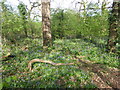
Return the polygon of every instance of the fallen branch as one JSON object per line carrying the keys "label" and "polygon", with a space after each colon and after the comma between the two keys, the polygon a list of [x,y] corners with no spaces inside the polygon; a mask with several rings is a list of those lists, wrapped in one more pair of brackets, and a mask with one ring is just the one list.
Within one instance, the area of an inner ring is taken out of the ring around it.
{"label": "fallen branch", "polygon": [[38,59],[34,59],[32,60],[28,63],[28,67],[31,72],[32,68],[32,64],[36,62],[38,62],[50,64],[55,66],[68,65],[73,65],[75,63],[55,63],[51,61],[49,61]]}
{"label": "fallen branch", "polygon": [[9,58],[14,58],[15,56],[16,55],[12,55],[9,53],[5,56],[0,57],[0,59],[3,59],[1,60],[0,61],[6,61],[11,59]]}

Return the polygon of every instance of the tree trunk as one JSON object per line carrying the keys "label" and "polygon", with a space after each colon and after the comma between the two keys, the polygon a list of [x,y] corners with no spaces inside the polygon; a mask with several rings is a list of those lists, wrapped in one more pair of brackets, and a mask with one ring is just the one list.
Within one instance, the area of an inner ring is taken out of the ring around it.
{"label": "tree trunk", "polygon": [[23,21],[23,25],[25,36],[26,37],[28,37],[27,26],[27,20],[26,16],[27,16],[26,6],[22,3],[20,2],[18,6],[19,12]]}
{"label": "tree trunk", "polygon": [[106,9],[107,2],[108,1],[104,0],[102,2],[101,11],[102,9],[102,14],[103,16]]}
{"label": "tree trunk", "polygon": [[60,12],[60,16],[58,16],[59,20],[58,32],[59,34],[60,39],[61,39],[65,36],[64,35],[63,23],[64,15],[64,10],[60,10],[59,14]]}
{"label": "tree trunk", "polygon": [[115,46],[116,48],[116,46],[118,35],[119,23],[118,22],[119,18],[118,15],[119,17],[118,12],[119,14],[118,9],[119,6],[118,5],[120,2],[119,3],[120,0],[114,0],[113,3],[112,9],[113,7],[111,14],[110,21],[109,34],[108,44],[108,48],[109,52],[115,52],[116,50]]}
{"label": "tree trunk", "polygon": [[53,45],[52,44],[52,39],[50,27],[50,0],[42,0],[42,24],[43,38],[43,46],[46,46],[44,47],[48,46],[47,47]]}

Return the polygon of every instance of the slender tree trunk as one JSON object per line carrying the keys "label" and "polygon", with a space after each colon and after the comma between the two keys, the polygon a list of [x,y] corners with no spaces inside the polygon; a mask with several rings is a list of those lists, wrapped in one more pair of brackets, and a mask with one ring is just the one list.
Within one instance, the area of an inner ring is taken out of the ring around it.
{"label": "slender tree trunk", "polygon": [[42,24],[43,38],[43,46],[51,46],[52,44],[52,39],[50,27],[50,0],[42,0]]}
{"label": "slender tree trunk", "polygon": [[28,37],[27,26],[26,27],[27,23],[26,21],[22,21],[24,22],[23,25],[25,36],[26,37]]}
{"label": "slender tree trunk", "polygon": [[120,0],[114,0],[113,3],[112,9],[113,8],[111,13],[112,13],[110,18],[110,22],[109,33],[108,46],[109,53],[110,52],[115,52],[116,50],[115,46],[116,48],[116,46],[118,35],[119,24],[118,21],[119,19],[118,15],[119,17],[118,12],[119,14],[118,9],[119,6],[118,5],[120,2],[119,3]]}
{"label": "slender tree trunk", "polygon": [[59,24],[58,28],[59,26],[58,30],[59,36],[61,40],[64,36],[63,21],[64,17],[64,10],[61,10],[60,13],[59,20]]}
{"label": "slender tree trunk", "polygon": [[25,4],[24,4],[20,2],[18,6],[19,12],[23,21],[23,25],[25,36],[26,37],[28,37],[27,24],[27,19],[29,18],[26,18],[27,14],[26,8]]}
{"label": "slender tree trunk", "polygon": [[106,0],[103,0],[102,3],[101,9],[102,11],[102,15],[104,15],[104,11],[105,13],[107,3]]}

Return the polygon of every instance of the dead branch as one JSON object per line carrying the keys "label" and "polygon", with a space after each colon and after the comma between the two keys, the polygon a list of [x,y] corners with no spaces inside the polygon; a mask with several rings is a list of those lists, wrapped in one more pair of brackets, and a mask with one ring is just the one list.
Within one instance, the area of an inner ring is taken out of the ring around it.
{"label": "dead branch", "polygon": [[68,65],[73,65],[75,63],[55,63],[51,61],[44,60],[38,59],[34,59],[32,60],[28,63],[28,67],[31,72],[32,68],[32,64],[36,62],[38,62],[50,64],[55,66]]}

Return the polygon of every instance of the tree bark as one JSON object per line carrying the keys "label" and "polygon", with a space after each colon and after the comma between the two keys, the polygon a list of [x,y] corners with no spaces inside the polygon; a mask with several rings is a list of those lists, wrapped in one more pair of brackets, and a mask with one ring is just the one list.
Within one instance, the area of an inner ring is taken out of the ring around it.
{"label": "tree bark", "polygon": [[50,27],[50,0],[42,0],[42,24],[43,38],[43,46],[47,46],[47,47],[52,45],[52,39]]}
{"label": "tree bark", "polygon": [[119,16],[118,18],[119,14],[118,10],[119,6],[118,6],[120,2],[120,0],[114,0],[113,3],[112,10],[111,14],[110,21],[109,34],[108,45],[107,44],[109,52],[115,52],[116,50],[116,45],[118,36],[119,22],[118,23],[119,19]]}

